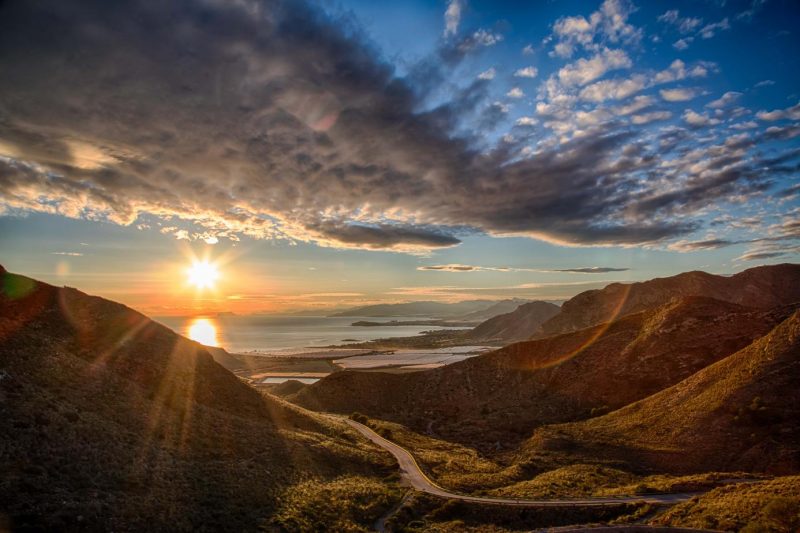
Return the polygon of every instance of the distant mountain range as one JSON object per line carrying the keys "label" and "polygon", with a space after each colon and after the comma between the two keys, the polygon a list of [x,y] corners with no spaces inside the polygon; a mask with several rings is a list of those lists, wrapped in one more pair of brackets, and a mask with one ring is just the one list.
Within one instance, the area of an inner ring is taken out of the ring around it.
{"label": "distant mountain range", "polygon": [[613,283],[602,289],[583,292],[564,303],[559,314],[544,323],[538,331],[531,333],[542,337],[574,331],[593,325],[610,321],[616,317],[662,305],[676,298],[686,296],[704,296],[749,307],[765,309],[776,306],[800,301],[800,265],[783,264],[752,268],[732,276],[718,276],[699,271],[686,272],[675,276],[631,284]]}
{"label": "distant mountain range", "polygon": [[[542,324],[560,312],[560,307],[551,303],[540,301],[521,303],[510,311],[489,318],[465,334],[465,338],[477,342],[488,342],[497,341],[505,343],[509,343],[527,339],[531,336],[531,332],[537,331]],[[511,307],[507,304],[506,308]]]}
{"label": "distant mountain range", "polygon": [[[309,408],[343,412],[358,410],[372,416],[397,421],[423,432],[427,431],[486,451],[514,448],[537,428],[549,424],[584,420],[615,411],[672,387],[758,341],[791,316],[800,305],[800,265],[779,265],[752,269],[728,278],[696,272],[628,286],[616,284],[602,290],[580,294],[564,304],[559,312],[541,325],[536,339],[512,344],[494,352],[431,371],[401,375],[393,374],[339,372],[299,391],[289,398]],[[797,437],[789,431],[767,437],[788,442]],[[545,338],[541,332],[545,329],[566,331]],[[776,394],[780,394],[785,381],[775,378]],[[729,408],[747,409],[753,398]],[[800,351],[789,352],[797,365]],[[795,414],[800,418],[800,404],[794,404]],[[713,418],[713,404],[707,405]],[[624,417],[625,410],[614,416]]]}
{"label": "distant mountain range", "polygon": [[452,303],[447,303],[432,301],[420,301],[392,304],[379,304],[353,308],[335,313],[330,316],[343,317],[423,317],[445,319],[454,319],[477,322],[511,311],[527,300],[515,299],[499,301],[489,300],[469,300]]}

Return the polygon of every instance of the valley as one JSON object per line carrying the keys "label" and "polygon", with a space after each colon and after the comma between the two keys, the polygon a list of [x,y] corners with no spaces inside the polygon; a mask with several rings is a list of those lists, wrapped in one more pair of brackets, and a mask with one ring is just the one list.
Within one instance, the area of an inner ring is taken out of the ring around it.
{"label": "valley", "polygon": [[[496,349],[471,347],[441,349],[444,356],[456,359],[434,369],[417,356],[390,368],[393,355],[365,348],[341,348],[291,353],[286,358],[227,353],[224,349],[203,347],[119,304],[5,272],[1,315],[3,430],[6,435],[2,505],[12,523],[72,529],[80,524],[124,523],[123,530],[146,522],[159,529],[181,516],[180,529],[212,524],[221,517],[245,530],[258,526],[291,531],[310,531],[319,518],[344,530],[370,530],[378,521],[386,531],[509,531],[596,521],[681,527],[741,527],[767,513],[772,521],[788,520],[772,508],[800,499],[800,440],[799,411],[800,304],[795,302],[800,266],[782,265],[741,274],[762,292],[755,303],[727,290],[720,300],[703,288],[675,289],[675,298],[652,297],[608,321],[542,338],[540,326],[530,327],[531,338]],[[540,324],[565,324],[562,314],[575,314],[569,302]],[[722,511],[722,500],[742,509],[740,515]],[[753,504],[754,494],[765,494],[775,486],[778,493]],[[779,288],[767,301],[762,295],[769,283]],[[226,487],[225,492],[205,492],[209,486]],[[299,379],[268,383],[275,376]],[[67,507],[56,501],[70,492]]]}

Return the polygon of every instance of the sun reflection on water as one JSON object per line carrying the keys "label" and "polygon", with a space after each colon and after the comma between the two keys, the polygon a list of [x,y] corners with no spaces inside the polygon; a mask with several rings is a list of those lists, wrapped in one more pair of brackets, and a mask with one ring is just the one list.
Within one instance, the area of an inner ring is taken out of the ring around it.
{"label": "sun reflection on water", "polygon": [[187,337],[204,345],[218,347],[219,345],[217,325],[213,319],[205,318],[195,318],[190,323],[187,330]]}

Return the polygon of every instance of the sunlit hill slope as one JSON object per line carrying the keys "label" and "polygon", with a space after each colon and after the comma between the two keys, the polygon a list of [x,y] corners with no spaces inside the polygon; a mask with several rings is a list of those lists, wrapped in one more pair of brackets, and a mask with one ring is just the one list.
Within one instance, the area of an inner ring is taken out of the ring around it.
{"label": "sunlit hill slope", "polygon": [[68,288],[58,288],[1,270],[0,301],[0,432],[3,436],[0,457],[0,515],[13,529],[168,530],[224,529],[253,530],[270,521],[284,493],[302,479],[326,479],[345,474],[384,475],[392,463],[368,447],[354,446],[356,437],[339,425],[255,391],[216,363],[204,348],[124,306]]}

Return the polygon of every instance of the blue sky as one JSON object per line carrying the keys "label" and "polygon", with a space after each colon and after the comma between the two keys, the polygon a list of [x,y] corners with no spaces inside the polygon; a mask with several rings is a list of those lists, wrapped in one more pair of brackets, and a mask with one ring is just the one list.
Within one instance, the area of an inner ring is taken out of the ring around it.
{"label": "blue sky", "polygon": [[[800,7],[792,1],[624,2],[332,1],[328,2],[254,1],[236,5],[185,1],[161,9],[132,0],[113,6],[87,1],[68,11],[55,2],[8,2],[0,6],[0,68],[9,73],[0,84],[0,259],[6,268],[111,297],[157,315],[223,309],[276,312],[386,301],[512,297],[559,299],[612,282],[647,279],[695,269],[726,274],[764,263],[797,261],[800,250],[800,55]],[[193,256],[217,261],[223,274],[217,290],[203,295],[184,287],[183,270]],[[53,37],[47,27],[24,31],[43,17],[70,30]]]}

